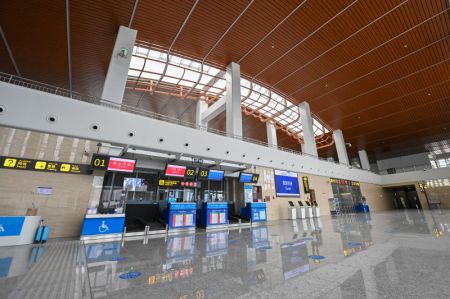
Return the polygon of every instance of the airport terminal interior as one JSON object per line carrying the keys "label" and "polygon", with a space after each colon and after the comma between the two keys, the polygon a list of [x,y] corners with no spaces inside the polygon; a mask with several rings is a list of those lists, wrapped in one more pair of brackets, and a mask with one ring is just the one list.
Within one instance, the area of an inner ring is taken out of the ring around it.
{"label": "airport terminal interior", "polygon": [[172,298],[176,299],[245,298],[450,298],[450,0],[42,0],[2,1],[0,12],[0,298]]}

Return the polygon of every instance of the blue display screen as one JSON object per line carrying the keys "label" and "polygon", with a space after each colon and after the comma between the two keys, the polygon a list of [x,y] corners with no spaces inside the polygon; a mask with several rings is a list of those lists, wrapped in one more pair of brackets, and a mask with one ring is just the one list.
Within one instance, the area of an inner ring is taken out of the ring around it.
{"label": "blue display screen", "polygon": [[223,180],[224,176],[224,171],[222,170],[209,170],[208,176],[208,180],[212,180],[219,181]]}
{"label": "blue display screen", "polygon": [[241,172],[239,178],[239,182],[244,183],[252,183],[253,178],[253,174],[251,173],[249,173]]}
{"label": "blue display screen", "polygon": [[275,170],[275,182],[276,192],[277,196],[282,197],[299,197],[300,195],[298,178],[297,173],[293,172],[279,170]]}

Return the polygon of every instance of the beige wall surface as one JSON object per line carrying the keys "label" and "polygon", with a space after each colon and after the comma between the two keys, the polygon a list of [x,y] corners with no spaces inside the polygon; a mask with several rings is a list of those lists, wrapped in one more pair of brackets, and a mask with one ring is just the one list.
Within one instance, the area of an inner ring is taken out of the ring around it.
{"label": "beige wall surface", "polygon": [[[262,186],[262,192],[263,198],[270,195],[270,200],[267,204],[269,220],[284,219],[288,219],[288,201],[293,201],[296,206],[298,206],[297,200],[304,202],[309,199],[309,194],[305,194],[303,188],[302,176],[307,176],[309,181],[310,189],[315,190],[316,200],[320,209],[321,215],[330,215],[330,210],[328,200],[333,196],[331,184],[328,177],[317,176],[313,175],[309,175],[298,173],[300,191],[301,197],[276,197],[274,181],[274,173],[273,169],[261,167],[256,167],[254,172],[261,174],[258,184]],[[380,211],[394,209],[393,196],[381,186],[372,184],[361,183],[361,187],[362,195],[366,197],[370,210],[375,212]]]}
{"label": "beige wall surface", "polygon": [[[93,175],[82,175],[55,173],[46,173],[30,171],[0,169],[0,215],[24,215],[27,208],[31,208],[33,202],[39,209],[38,215],[43,216],[45,223],[51,227],[50,238],[79,236],[83,217],[88,203],[93,179]],[[0,127],[0,155],[5,156],[22,157],[30,159],[39,159],[64,162],[90,164],[90,154],[96,151],[96,143],[92,141],[4,127]],[[49,196],[36,194],[36,187],[53,187],[53,194]]]}
{"label": "beige wall surface", "polygon": [[[45,224],[51,226],[49,238],[62,237],[72,237],[80,235],[81,227],[85,211],[87,207],[93,179],[92,175],[61,174],[55,173],[45,173],[29,171],[13,170],[0,169],[0,215],[24,215],[27,209],[32,207],[32,204],[39,208],[38,215],[43,216]],[[36,194],[36,187],[53,187],[53,195],[40,195]]]}
{"label": "beige wall surface", "polygon": [[450,209],[450,186],[438,186],[436,187],[428,187],[425,191],[429,201],[431,202],[436,201],[440,201],[440,207],[443,208]]}

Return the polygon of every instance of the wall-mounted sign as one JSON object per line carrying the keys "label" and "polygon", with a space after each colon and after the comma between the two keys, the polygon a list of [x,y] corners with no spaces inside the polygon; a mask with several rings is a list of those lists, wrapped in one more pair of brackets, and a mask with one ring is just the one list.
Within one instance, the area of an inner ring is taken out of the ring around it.
{"label": "wall-mounted sign", "polygon": [[169,164],[166,166],[165,173],[163,173],[167,176],[176,177],[184,177],[186,172],[186,166],[178,165],[173,165]]}
{"label": "wall-mounted sign", "polygon": [[36,190],[36,194],[41,195],[52,195],[53,193],[53,188],[51,187],[37,187]]}
{"label": "wall-mounted sign", "polygon": [[244,183],[257,183],[259,179],[259,174],[250,173],[244,172],[240,172],[239,177],[239,182]]}
{"label": "wall-mounted sign", "polygon": [[0,168],[8,169],[23,170],[35,171],[52,172],[59,173],[82,174],[91,174],[90,166],[85,164],[81,164],[61,162],[43,160],[25,159],[27,158],[8,157],[0,156]]}
{"label": "wall-mounted sign", "polygon": [[310,193],[310,189],[308,177],[307,176],[303,176],[302,179],[303,183],[304,191],[305,194]]}
{"label": "wall-mounted sign", "polygon": [[195,179],[197,174],[197,169],[196,167],[188,166],[186,167],[185,178],[188,179]]}
{"label": "wall-mounted sign", "polygon": [[136,164],[136,160],[110,156],[97,154],[94,154],[91,161],[91,165],[92,169],[96,169],[113,171],[130,173],[134,172],[134,169]]}
{"label": "wall-mounted sign", "polygon": [[209,169],[204,168],[200,168],[199,171],[198,175],[198,179],[203,180],[207,180],[208,178],[209,173]]}
{"label": "wall-mounted sign", "polygon": [[330,178],[329,181],[331,183],[342,185],[348,185],[353,186],[360,187],[360,182],[347,180],[334,178]]}
{"label": "wall-mounted sign", "polygon": [[161,179],[158,181],[158,185],[162,187],[173,187],[171,188],[179,187],[183,187],[200,188],[201,186],[201,182],[187,181],[169,180],[165,179]]}

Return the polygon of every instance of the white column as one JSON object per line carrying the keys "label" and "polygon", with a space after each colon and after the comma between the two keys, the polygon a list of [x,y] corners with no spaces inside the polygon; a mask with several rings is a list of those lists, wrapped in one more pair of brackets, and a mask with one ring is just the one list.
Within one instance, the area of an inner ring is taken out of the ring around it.
{"label": "white column", "polygon": [[302,146],[302,152],[309,155],[318,156],[314,133],[313,124],[313,120],[311,115],[309,103],[305,102],[299,103],[300,120],[302,125],[303,131],[303,135],[304,143]]}
{"label": "white column", "polygon": [[343,135],[342,131],[340,130],[336,130],[334,131],[333,132],[333,136],[335,143],[339,162],[345,164],[349,165],[349,160]]}
{"label": "white column", "polygon": [[225,76],[226,80],[226,93],[225,97],[226,99],[226,130],[228,135],[241,136],[243,135],[242,128],[241,100],[240,83],[240,65],[236,63],[232,62],[227,68]]}
{"label": "white column", "polygon": [[266,122],[267,139],[267,143],[271,146],[275,148],[277,148],[277,134],[276,129],[273,123],[269,122]]}
{"label": "white column", "polygon": [[359,150],[358,152],[361,165],[362,169],[369,170],[370,170],[370,164],[366,150]]}
{"label": "white column", "polygon": [[204,121],[202,116],[205,111],[207,111],[208,107],[208,104],[204,101],[199,100],[197,103],[196,110],[196,125],[201,126],[207,126],[207,121]]}
{"label": "white column", "polygon": [[134,45],[136,39],[137,31],[123,26],[120,26],[113,50],[103,88],[102,95],[101,94],[102,99],[108,100],[120,104],[122,103],[125,90],[126,82]]}

